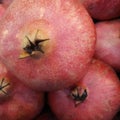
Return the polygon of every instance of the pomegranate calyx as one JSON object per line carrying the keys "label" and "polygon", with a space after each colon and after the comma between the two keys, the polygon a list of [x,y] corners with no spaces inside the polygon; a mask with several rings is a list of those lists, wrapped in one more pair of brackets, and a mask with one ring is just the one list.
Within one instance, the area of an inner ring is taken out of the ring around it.
{"label": "pomegranate calyx", "polygon": [[39,44],[45,41],[50,40],[48,39],[39,39],[37,38],[37,34],[39,30],[37,30],[34,40],[34,42],[32,42],[28,36],[24,36],[27,38],[28,42],[28,44],[23,48],[24,52],[21,53],[19,57],[20,59],[23,58],[24,58],[38,54],[38,52],[43,53],[44,55],[44,51],[42,49],[42,44]]}
{"label": "pomegranate calyx", "polygon": [[75,102],[75,106],[76,106],[82,102],[84,102],[87,97],[88,96],[87,91],[85,88],[77,87],[76,87],[72,89],[71,92],[71,96],[72,98]]}

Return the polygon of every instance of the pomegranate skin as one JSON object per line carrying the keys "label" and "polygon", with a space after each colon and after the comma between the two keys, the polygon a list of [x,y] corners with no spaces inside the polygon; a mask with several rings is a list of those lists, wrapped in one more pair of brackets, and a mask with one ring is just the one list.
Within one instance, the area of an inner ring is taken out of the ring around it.
{"label": "pomegranate skin", "polygon": [[[3,64],[0,62],[0,96],[0,120],[30,120],[34,118],[42,109],[44,104],[44,94],[41,92],[37,93],[27,86],[21,83],[16,77],[12,75],[10,71],[8,71],[4,64]],[[2,87],[5,86],[7,87]],[[8,84],[10,85],[7,85]]]}
{"label": "pomegranate skin", "polygon": [[57,119],[66,120],[112,120],[112,119],[117,112],[119,111],[120,107],[120,82],[117,76],[111,67],[110,67],[106,64],[98,60],[93,59],[92,64],[91,64],[86,75],[84,77],[76,86],[86,88],[87,92],[87,98],[80,102],[82,103],[77,104],[77,106],[75,105],[75,101],[71,98],[70,93],[71,95],[71,91],[69,88],[67,89],[57,91],[49,93],[48,100],[49,98],[49,104],[53,113],[59,118]]}
{"label": "pomegranate skin", "polygon": [[109,20],[114,18],[118,18],[120,15],[120,6],[119,8],[120,4],[120,0],[80,0],[81,2],[86,8],[91,16],[96,19],[101,20]]}
{"label": "pomegranate skin", "polygon": [[95,52],[95,57],[102,60],[103,61],[112,66],[115,70],[120,71],[120,61],[119,63],[120,59],[120,19],[118,19],[114,20],[101,22],[96,23],[95,26],[96,28],[97,38]]}
{"label": "pomegranate skin", "polygon": [[[28,0],[14,0],[8,9],[4,17],[1,22],[0,27],[1,31],[0,36],[0,58],[13,73],[15,75],[23,82],[27,85],[36,90],[41,91],[49,91],[61,89],[69,86],[77,82],[78,78],[83,77],[90,62],[94,53],[96,36],[93,22],[91,18],[88,14],[85,8],[81,5],[79,0],[65,0],[67,1],[61,0],[32,0],[34,1]],[[23,51],[24,46],[24,42],[28,41],[26,36],[33,40],[38,29],[38,36],[39,38],[43,37],[43,39],[50,39],[43,43],[44,54],[41,53],[40,58],[36,59],[32,57],[28,57],[23,59],[19,59],[19,57]]]}
{"label": "pomegranate skin", "polygon": [[5,12],[5,9],[1,3],[0,6],[0,20]]}

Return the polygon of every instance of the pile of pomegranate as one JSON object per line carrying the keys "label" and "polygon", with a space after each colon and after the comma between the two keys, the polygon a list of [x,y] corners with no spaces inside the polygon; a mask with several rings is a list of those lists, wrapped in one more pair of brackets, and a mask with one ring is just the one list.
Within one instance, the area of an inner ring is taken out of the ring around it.
{"label": "pile of pomegranate", "polygon": [[0,120],[120,120],[120,0],[1,0],[0,3]]}

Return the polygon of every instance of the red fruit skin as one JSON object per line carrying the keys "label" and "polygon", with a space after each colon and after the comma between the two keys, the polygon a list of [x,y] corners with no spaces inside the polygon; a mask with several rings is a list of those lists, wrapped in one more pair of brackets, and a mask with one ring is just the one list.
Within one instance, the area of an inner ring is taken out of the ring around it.
{"label": "red fruit skin", "polygon": [[103,22],[99,22],[95,25],[96,27],[97,38],[95,52],[95,57],[100,59],[105,62],[109,64],[117,70],[120,70],[120,19],[118,19],[116,20],[107,21]]}
{"label": "red fruit skin", "polygon": [[0,120],[31,120],[33,118],[42,110],[44,102],[44,97],[42,92],[38,93],[34,91],[28,87],[24,85],[15,77],[10,73],[4,65],[0,62],[0,86],[1,84],[1,79],[3,79],[4,78],[9,80],[10,86],[9,84],[10,89],[8,89],[7,94],[7,95],[5,94],[1,95],[3,92],[0,90]]}
{"label": "red fruit skin", "polygon": [[86,8],[91,16],[96,19],[101,20],[107,20],[119,17],[120,15],[120,6],[119,8],[120,4],[120,0],[80,0],[81,2]]}
{"label": "red fruit skin", "polygon": [[1,3],[0,6],[0,20],[5,12],[5,9]]}
{"label": "red fruit skin", "polygon": [[73,99],[71,99],[70,94],[70,89],[59,90],[59,91],[49,93],[48,100],[49,98],[49,104],[53,113],[59,118],[57,119],[66,120],[111,120],[113,117],[118,111],[120,107],[120,82],[117,76],[111,67],[110,67],[106,64],[98,60],[93,60],[92,63],[89,68],[87,73],[84,77],[77,85],[81,87],[85,87],[88,95],[85,100],[76,106]]}
{"label": "red fruit skin", "polygon": [[[0,36],[0,56],[2,60],[17,77],[26,84],[32,88],[39,91],[48,91],[61,89],[69,86],[78,81],[78,77],[79,78],[83,77],[90,62],[94,53],[95,43],[96,38],[95,37],[95,32],[94,25],[92,20],[83,6],[81,5],[79,0],[57,0],[59,1],[53,0],[32,0],[34,1],[28,0],[14,0],[8,9],[4,18],[1,22],[0,29],[1,29]],[[35,59],[30,57],[23,59],[19,59],[19,56],[23,50],[23,44],[26,39],[26,34],[30,38],[34,39],[37,30],[41,29],[40,30],[39,36],[43,36],[45,39],[50,38],[46,43],[45,50],[39,59]]]}

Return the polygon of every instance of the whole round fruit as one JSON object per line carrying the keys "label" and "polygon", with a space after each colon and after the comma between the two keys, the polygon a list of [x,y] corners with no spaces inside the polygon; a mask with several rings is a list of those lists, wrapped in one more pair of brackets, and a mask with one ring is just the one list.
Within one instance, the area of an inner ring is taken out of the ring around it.
{"label": "whole round fruit", "polygon": [[49,106],[50,104],[51,109],[58,119],[63,120],[112,120],[112,119],[117,112],[119,111],[120,107],[120,83],[119,79],[116,74],[111,67],[104,63],[98,60],[93,59],[92,63],[89,68],[87,73],[82,80],[75,85],[70,88],[57,91],[49,93],[49,98],[48,96],[49,102]]}
{"label": "whole round fruit", "polygon": [[36,116],[42,109],[44,104],[44,94],[41,92],[38,93],[34,91],[20,82],[17,78],[10,73],[4,65],[0,62],[0,120],[30,120]]}
{"label": "whole round fruit", "polygon": [[19,0],[14,0],[8,9],[4,17],[1,22],[0,27],[1,32],[0,33],[0,55],[1,59],[14,74],[23,82],[28,85],[32,88],[39,91],[45,91],[56,90],[64,88],[69,86],[73,84],[83,77],[90,62],[94,53],[95,43],[95,31],[93,22],[91,18],[84,7],[81,5],[79,0]]}

